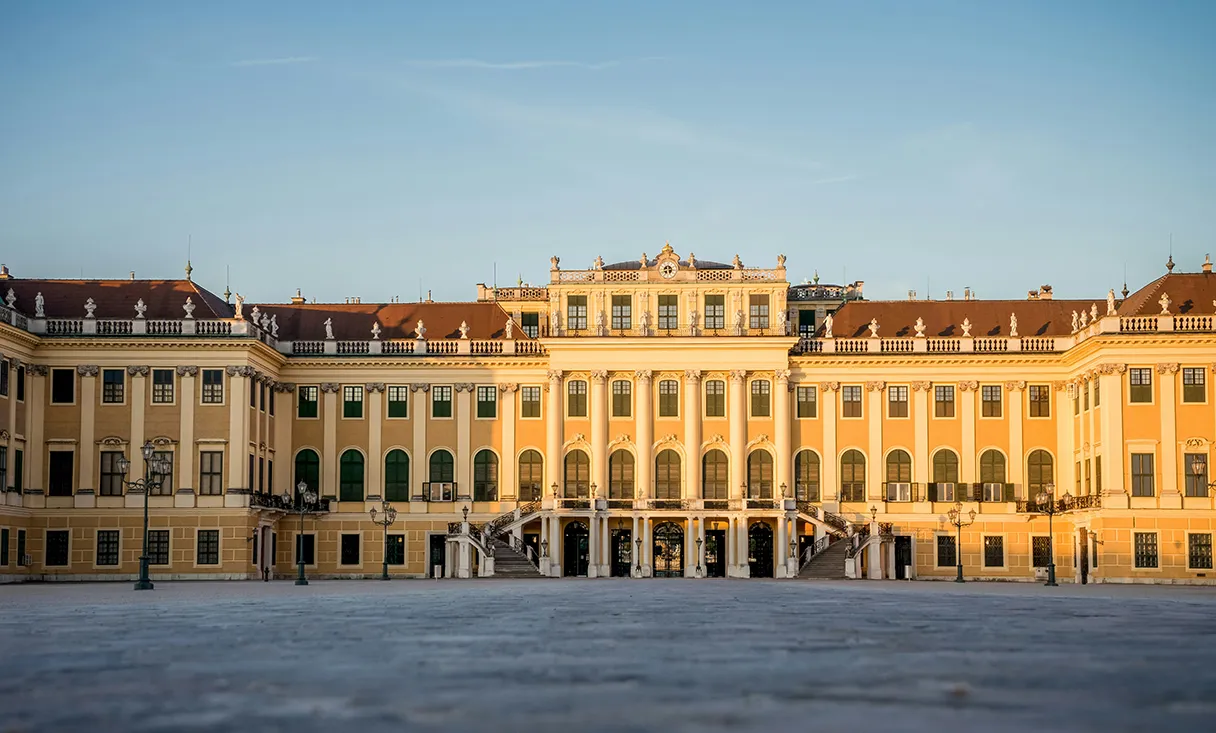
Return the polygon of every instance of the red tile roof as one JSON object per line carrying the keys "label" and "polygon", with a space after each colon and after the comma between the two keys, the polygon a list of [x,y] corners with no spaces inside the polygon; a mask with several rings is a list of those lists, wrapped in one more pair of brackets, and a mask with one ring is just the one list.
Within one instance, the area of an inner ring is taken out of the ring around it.
{"label": "red tile roof", "polygon": [[145,319],[181,319],[186,315],[183,306],[188,296],[196,307],[193,314],[196,319],[227,318],[232,317],[232,307],[216,295],[189,280],[86,280],[22,279],[14,278],[0,281],[0,299],[4,298],[11,287],[16,296],[15,308],[28,316],[34,316],[36,294],[41,293],[44,299],[44,310],[47,318],[83,318],[86,314],[85,303],[91,297],[96,305],[94,316],[101,319],[127,319],[136,317],[135,305],[141,298],[147,307]]}
{"label": "red tile roof", "polygon": [[[911,337],[916,335],[914,325],[918,317],[924,320],[926,337],[962,337],[961,324],[965,318],[970,320],[972,337],[1009,336],[1011,314],[1018,316],[1018,337],[1069,335],[1072,331],[1072,311],[1088,310],[1096,302],[1100,314],[1105,313],[1105,298],[1094,300],[956,300],[946,301],[849,301],[834,315],[833,332],[834,337],[868,337],[870,319],[877,319],[880,337]],[[823,330],[821,326],[818,332],[822,336]]]}
{"label": "red tile roof", "polygon": [[[370,340],[373,324],[380,323],[380,339],[396,339],[417,338],[416,327],[420,318],[424,323],[426,339],[460,338],[459,327],[463,320],[469,325],[469,339],[501,339],[508,315],[497,302],[421,302],[423,303],[354,304],[257,304],[260,311],[276,316],[279,329],[278,338],[282,340],[319,340],[325,338],[325,321],[331,318],[334,337],[339,340]],[[517,323],[512,336],[517,339],[527,339]],[[247,302],[242,310],[248,319],[253,306]]]}
{"label": "red tile roof", "polygon": [[1206,314],[1216,312],[1216,307],[1213,303],[1216,298],[1216,273],[1169,273],[1148,284],[1129,296],[1118,309],[1121,316],[1152,315],[1161,313],[1160,300],[1162,294],[1168,295],[1170,300],[1169,313],[1179,314],[1194,313]]}

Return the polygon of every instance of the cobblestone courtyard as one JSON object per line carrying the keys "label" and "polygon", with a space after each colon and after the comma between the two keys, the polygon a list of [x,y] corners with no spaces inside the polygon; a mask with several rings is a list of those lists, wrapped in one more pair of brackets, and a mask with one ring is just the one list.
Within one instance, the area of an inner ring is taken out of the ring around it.
{"label": "cobblestone courtyard", "polygon": [[298,589],[289,583],[160,583],[153,593],[134,593],[127,584],[0,586],[0,731],[283,730],[531,730],[824,730],[831,729],[1035,731],[1211,730],[1216,713],[1216,596],[1212,589],[1102,586],[1048,588],[1013,584],[714,581],[329,581]]}

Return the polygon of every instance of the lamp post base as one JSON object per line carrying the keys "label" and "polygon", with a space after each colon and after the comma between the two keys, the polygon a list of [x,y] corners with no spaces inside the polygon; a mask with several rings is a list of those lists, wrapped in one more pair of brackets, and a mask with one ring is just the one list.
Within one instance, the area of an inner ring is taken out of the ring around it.
{"label": "lamp post base", "polygon": [[134,585],[134,590],[152,590],[154,587],[153,583],[150,581],[148,571],[148,558],[145,556],[140,558],[140,576]]}
{"label": "lamp post base", "polygon": [[309,581],[304,578],[298,578],[294,584],[298,586],[304,586],[309,585]]}
{"label": "lamp post base", "polygon": [[298,576],[295,585],[300,586],[305,586],[309,584],[309,583],[305,576],[304,564],[301,561],[298,565]]}
{"label": "lamp post base", "polygon": [[149,580],[139,579],[134,585],[134,590],[150,590],[154,589],[153,583]]}
{"label": "lamp post base", "polygon": [[1059,585],[1056,581],[1055,567],[1053,562],[1053,564],[1049,565],[1048,579],[1044,586],[1054,587]]}
{"label": "lamp post base", "polygon": [[961,583],[965,582],[963,575],[962,568],[960,565],[957,569],[957,574],[956,578],[954,582]]}

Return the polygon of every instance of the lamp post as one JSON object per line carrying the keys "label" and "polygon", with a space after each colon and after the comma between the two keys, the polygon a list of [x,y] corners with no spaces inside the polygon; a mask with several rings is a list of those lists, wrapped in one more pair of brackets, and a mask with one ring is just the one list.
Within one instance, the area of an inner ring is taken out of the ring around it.
{"label": "lamp post", "polygon": [[871,517],[873,522],[875,522],[877,516],[878,510],[876,506],[872,505],[870,508]]}
{"label": "lamp post", "polygon": [[1196,478],[1196,482],[1203,487],[1209,492],[1216,492],[1216,482],[1208,482],[1206,472],[1206,456],[1200,454],[1196,454],[1191,462],[1192,473]]}
{"label": "lamp post", "polygon": [[298,575],[295,585],[300,586],[305,586],[309,584],[305,574],[305,561],[303,551],[304,544],[303,539],[303,519],[305,514],[317,500],[317,494],[309,489],[306,482],[300,481],[296,487],[297,493],[294,502],[290,497],[286,497],[288,504],[294,507],[299,516],[299,530],[297,536],[297,555]]}
{"label": "lamp post", "polygon": [[[384,500],[379,511],[374,507],[368,511],[372,522],[381,526],[384,528],[384,550],[381,581],[386,581],[390,579],[388,572],[388,550],[389,548],[387,530],[395,521],[397,516],[397,511],[388,500]],[[467,519],[467,506],[465,512]],[[380,518],[376,519],[379,514]]]}
{"label": "lamp post", "polygon": [[702,547],[703,541],[699,536],[696,538],[697,552],[697,564],[695,569],[696,577],[699,578],[702,576]]}
{"label": "lamp post", "polygon": [[963,576],[962,552],[961,547],[961,529],[974,523],[976,514],[975,510],[970,511],[965,520],[962,510],[962,504],[957,502],[947,513],[948,521],[951,525],[955,526],[957,531],[956,538],[956,546],[957,576],[955,582],[960,583],[965,582]]}
{"label": "lamp post", "polygon": [[[1048,574],[1048,580],[1044,585],[1049,586],[1057,586],[1054,558],[1054,543],[1053,522],[1054,514],[1059,513],[1060,509],[1054,498],[1054,484],[1050,483],[1044,486],[1044,490],[1037,494],[1036,499],[1042,513],[1046,513],[1049,518],[1049,525],[1048,548],[1049,553]],[[1062,498],[1066,502],[1072,497],[1068,492]]]}
{"label": "lamp post", "polygon": [[642,540],[640,537],[635,539],[636,550],[635,557],[635,561],[636,565],[635,569],[639,578],[641,577],[642,567],[640,562],[641,558],[641,548]]}
{"label": "lamp post", "polygon": [[144,494],[143,521],[143,550],[140,559],[140,575],[134,586],[134,590],[150,590],[154,588],[149,576],[149,495],[153,489],[158,489],[162,486],[164,478],[170,473],[171,469],[168,460],[155,456],[155,446],[149,440],[140,448],[144,461],[144,476],[131,482],[125,479],[131,467],[131,461],[124,456],[118,460],[118,468],[125,486],[131,489],[142,489]]}

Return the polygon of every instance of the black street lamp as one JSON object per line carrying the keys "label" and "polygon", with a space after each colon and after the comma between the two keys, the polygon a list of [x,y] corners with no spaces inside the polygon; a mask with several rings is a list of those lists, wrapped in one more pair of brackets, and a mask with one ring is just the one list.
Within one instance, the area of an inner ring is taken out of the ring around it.
{"label": "black street lamp", "polygon": [[303,521],[304,515],[317,500],[317,494],[309,489],[306,482],[300,481],[297,486],[297,493],[294,503],[289,495],[285,497],[285,503],[290,506],[294,506],[299,516],[299,530],[296,543],[298,575],[295,585],[300,586],[305,586],[309,584],[305,574],[305,562],[303,550],[304,546]]}
{"label": "black street lamp", "polygon": [[[1050,483],[1044,486],[1044,490],[1036,495],[1036,500],[1042,513],[1046,513],[1049,518],[1049,526],[1048,549],[1049,553],[1048,580],[1044,585],[1049,586],[1057,586],[1054,558],[1054,545],[1053,522],[1054,515],[1061,511],[1054,498],[1055,485]],[[1067,491],[1062,498],[1066,505],[1071,495]]]}
{"label": "black street lamp", "polygon": [[702,548],[703,540],[699,537],[696,538],[697,552],[697,564],[695,569],[696,577],[700,578],[702,574]]}
{"label": "black street lamp", "polygon": [[635,559],[636,567],[635,569],[639,577],[641,577],[642,569],[640,561],[641,559],[641,548],[642,540],[640,537],[635,540],[636,548]]}
{"label": "black street lamp", "polygon": [[1206,456],[1197,453],[1192,460],[1191,466],[1192,472],[1195,477],[1196,482],[1210,492],[1216,492],[1216,482],[1208,482],[1206,472]]}
{"label": "black street lamp", "polygon": [[956,544],[957,576],[955,582],[960,583],[964,583],[961,542],[961,529],[974,523],[976,514],[975,510],[971,510],[968,514],[966,520],[964,517],[961,503],[957,503],[947,512],[948,522],[957,528]]}
{"label": "black street lamp", "polygon": [[135,590],[150,590],[154,587],[149,577],[149,528],[149,495],[152,490],[161,488],[164,480],[171,472],[171,465],[165,457],[155,457],[155,446],[149,440],[140,448],[144,461],[144,474],[143,478],[128,482],[125,477],[130,469],[131,463],[124,455],[118,461],[118,469],[128,490],[139,489],[143,491],[144,497],[143,528],[143,550],[140,560],[140,575],[134,587]]}
{"label": "black street lamp", "polygon": [[[395,522],[397,515],[397,511],[388,500],[384,500],[379,511],[373,507],[369,512],[372,522],[384,527],[384,551],[382,573],[381,580],[386,581],[390,579],[388,572],[388,550],[389,548],[387,531],[389,526]],[[467,506],[465,511],[467,519]],[[378,513],[381,518],[377,519]]]}

